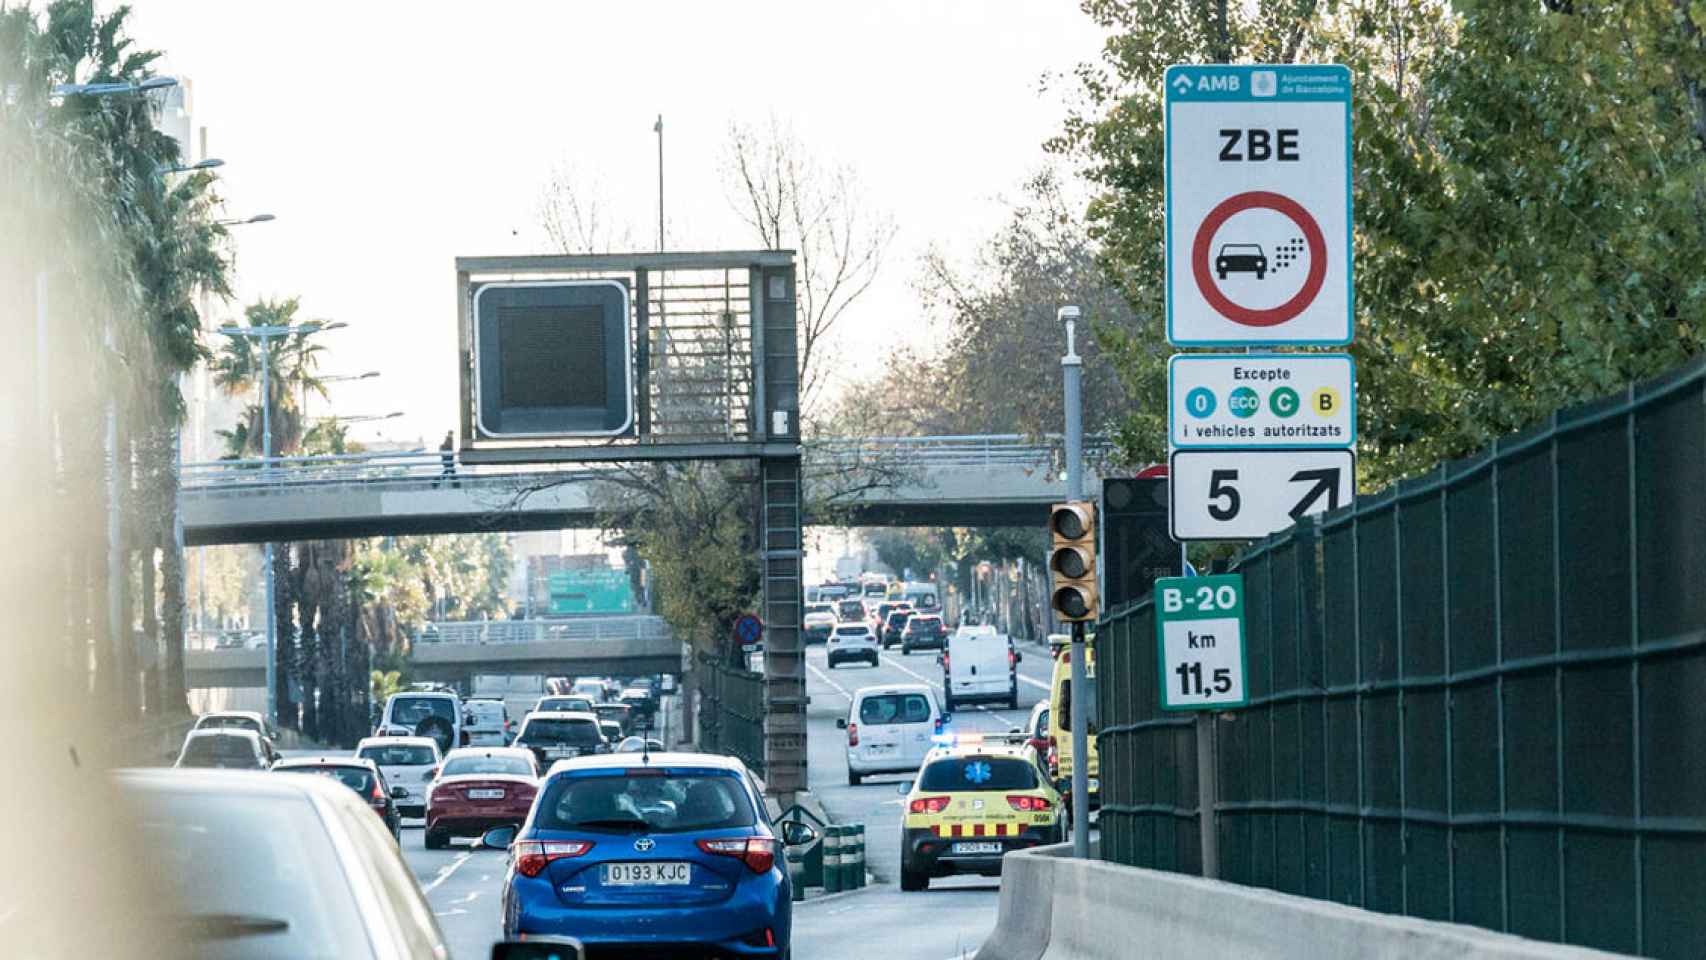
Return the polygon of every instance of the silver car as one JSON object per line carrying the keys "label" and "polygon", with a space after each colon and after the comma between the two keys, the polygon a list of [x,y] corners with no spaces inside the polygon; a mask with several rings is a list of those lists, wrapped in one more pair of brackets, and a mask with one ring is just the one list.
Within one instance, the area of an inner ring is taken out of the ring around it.
{"label": "silver car", "polygon": [[182,945],[182,956],[333,958],[449,957],[448,947],[429,907],[385,825],[346,787],[331,779],[223,771],[133,770],[113,775],[125,809],[133,814],[140,849],[157,881],[155,908]]}

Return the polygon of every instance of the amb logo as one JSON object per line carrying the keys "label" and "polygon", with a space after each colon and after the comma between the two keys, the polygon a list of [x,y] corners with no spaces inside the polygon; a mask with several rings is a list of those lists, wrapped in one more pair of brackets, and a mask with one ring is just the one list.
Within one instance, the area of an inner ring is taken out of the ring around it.
{"label": "amb logo", "polygon": [[1241,79],[1237,74],[1217,75],[1202,75],[1194,84],[1190,77],[1180,73],[1171,83],[1179,95],[1189,94],[1193,89],[1202,92],[1239,92]]}

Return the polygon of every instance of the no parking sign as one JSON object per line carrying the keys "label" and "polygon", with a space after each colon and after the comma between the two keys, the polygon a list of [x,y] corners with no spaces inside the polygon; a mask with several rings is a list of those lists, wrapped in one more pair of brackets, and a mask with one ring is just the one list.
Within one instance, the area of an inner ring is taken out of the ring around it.
{"label": "no parking sign", "polygon": [[1350,74],[1339,65],[1173,66],[1166,73],[1166,224],[1168,340],[1178,346],[1341,345],[1352,339]]}

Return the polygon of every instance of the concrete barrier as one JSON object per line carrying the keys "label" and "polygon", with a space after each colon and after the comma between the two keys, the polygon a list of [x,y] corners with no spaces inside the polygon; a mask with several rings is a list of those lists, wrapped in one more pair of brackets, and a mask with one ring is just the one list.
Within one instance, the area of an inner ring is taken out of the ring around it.
{"label": "concrete barrier", "polygon": [[1004,858],[998,924],[976,956],[976,960],[1120,960],[1141,956],[1307,960],[1338,958],[1537,960],[1608,958],[1614,954],[1526,939],[1469,926],[1377,913],[1335,903],[1200,878],[1062,856],[1071,849],[1063,844],[1008,855]]}

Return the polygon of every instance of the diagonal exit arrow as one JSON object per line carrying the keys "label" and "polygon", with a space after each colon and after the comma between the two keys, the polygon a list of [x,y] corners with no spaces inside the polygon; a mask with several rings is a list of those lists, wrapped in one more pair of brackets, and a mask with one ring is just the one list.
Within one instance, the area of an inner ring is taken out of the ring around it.
{"label": "diagonal exit arrow", "polygon": [[1311,506],[1325,494],[1327,498],[1327,510],[1336,509],[1339,505],[1338,487],[1340,467],[1297,471],[1290,479],[1292,483],[1312,481],[1315,483],[1289,512],[1289,517],[1295,522],[1309,512]]}

